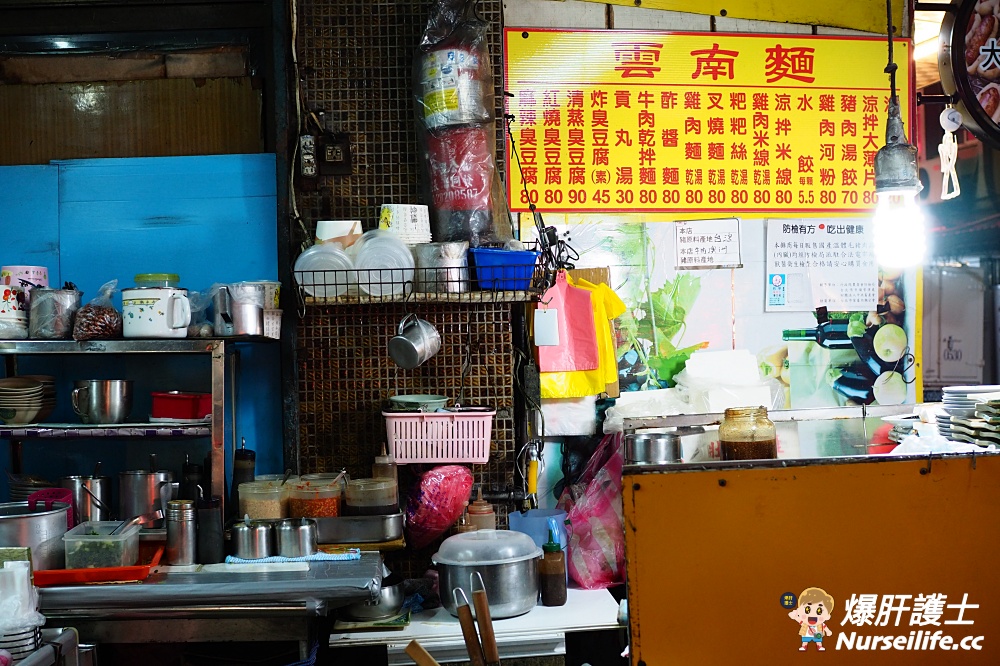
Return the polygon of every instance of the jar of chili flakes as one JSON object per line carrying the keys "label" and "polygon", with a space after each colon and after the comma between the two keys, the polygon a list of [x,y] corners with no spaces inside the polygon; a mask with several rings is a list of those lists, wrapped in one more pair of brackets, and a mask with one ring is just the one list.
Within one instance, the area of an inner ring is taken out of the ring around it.
{"label": "jar of chili flakes", "polygon": [[304,481],[299,483],[292,484],[288,494],[288,517],[323,518],[340,516],[340,489],[338,485],[332,485],[328,483]]}

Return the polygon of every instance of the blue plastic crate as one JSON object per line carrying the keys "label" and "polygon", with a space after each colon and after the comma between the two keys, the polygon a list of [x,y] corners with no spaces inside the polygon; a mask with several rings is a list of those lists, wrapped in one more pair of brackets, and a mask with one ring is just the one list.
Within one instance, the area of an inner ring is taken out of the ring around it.
{"label": "blue plastic crate", "polygon": [[540,252],[524,250],[508,250],[488,248],[470,248],[468,254],[474,280],[482,290],[506,290],[513,291],[529,289]]}

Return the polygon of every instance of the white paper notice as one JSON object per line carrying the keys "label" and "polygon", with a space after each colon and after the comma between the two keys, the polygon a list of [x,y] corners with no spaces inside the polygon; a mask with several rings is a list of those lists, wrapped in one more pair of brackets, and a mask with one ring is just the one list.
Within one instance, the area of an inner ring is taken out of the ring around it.
{"label": "white paper notice", "polygon": [[766,312],[811,311],[823,305],[830,311],[865,311],[875,309],[877,302],[877,267],[873,246],[872,221],[868,219],[768,219],[767,240],[765,308]]}
{"label": "white paper notice", "polygon": [[675,268],[679,270],[717,268],[737,268],[742,266],[741,257],[740,226],[738,218],[717,219],[688,221],[676,223]]}

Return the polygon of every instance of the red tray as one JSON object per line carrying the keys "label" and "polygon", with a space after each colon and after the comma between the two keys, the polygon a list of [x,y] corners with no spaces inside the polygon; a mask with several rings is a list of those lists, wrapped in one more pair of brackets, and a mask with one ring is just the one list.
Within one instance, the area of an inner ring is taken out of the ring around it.
{"label": "red tray", "polygon": [[105,568],[67,569],[40,570],[33,573],[34,585],[40,587],[94,583],[125,582],[138,582],[146,579],[152,568],[156,567],[159,563],[164,551],[164,542],[155,542],[140,542],[139,561],[145,563],[139,565]]}

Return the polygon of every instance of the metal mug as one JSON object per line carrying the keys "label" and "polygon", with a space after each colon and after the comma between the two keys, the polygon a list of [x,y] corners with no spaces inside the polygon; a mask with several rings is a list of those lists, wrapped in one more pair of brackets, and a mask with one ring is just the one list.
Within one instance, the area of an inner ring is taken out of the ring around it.
{"label": "metal mug", "polygon": [[67,339],[71,337],[75,314],[80,307],[82,292],[74,289],[54,289],[35,287],[32,291],[33,297],[30,303],[29,330],[29,337],[33,339]]}
{"label": "metal mug", "polygon": [[88,521],[108,521],[113,519],[111,505],[111,481],[109,477],[99,476],[67,476],[61,478],[59,482],[60,487],[68,489],[72,492],[72,504],[77,524]]}
{"label": "metal mug", "polygon": [[[119,520],[128,520],[135,517],[164,509],[163,497],[164,488],[170,500],[177,495],[173,485],[173,472],[166,470],[152,472],[141,470],[122,471],[119,476]],[[165,522],[161,519],[145,526],[156,528],[163,527]]]}
{"label": "metal mug", "polygon": [[439,351],[441,346],[441,338],[439,333],[433,325],[413,314],[408,314],[399,324],[397,335],[390,339],[388,346],[389,355],[396,364],[405,369],[412,369],[427,361]]}
{"label": "metal mug", "polygon": [[219,286],[213,296],[214,319],[213,324],[216,335],[223,336],[264,335],[264,308],[265,286],[261,283],[244,282]]}
{"label": "metal mug", "polygon": [[132,380],[79,380],[74,382],[75,387],[71,394],[71,401],[74,412],[80,417],[83,423],[94,424],[115,424],[124,423],[128,418],[132,405]]}

